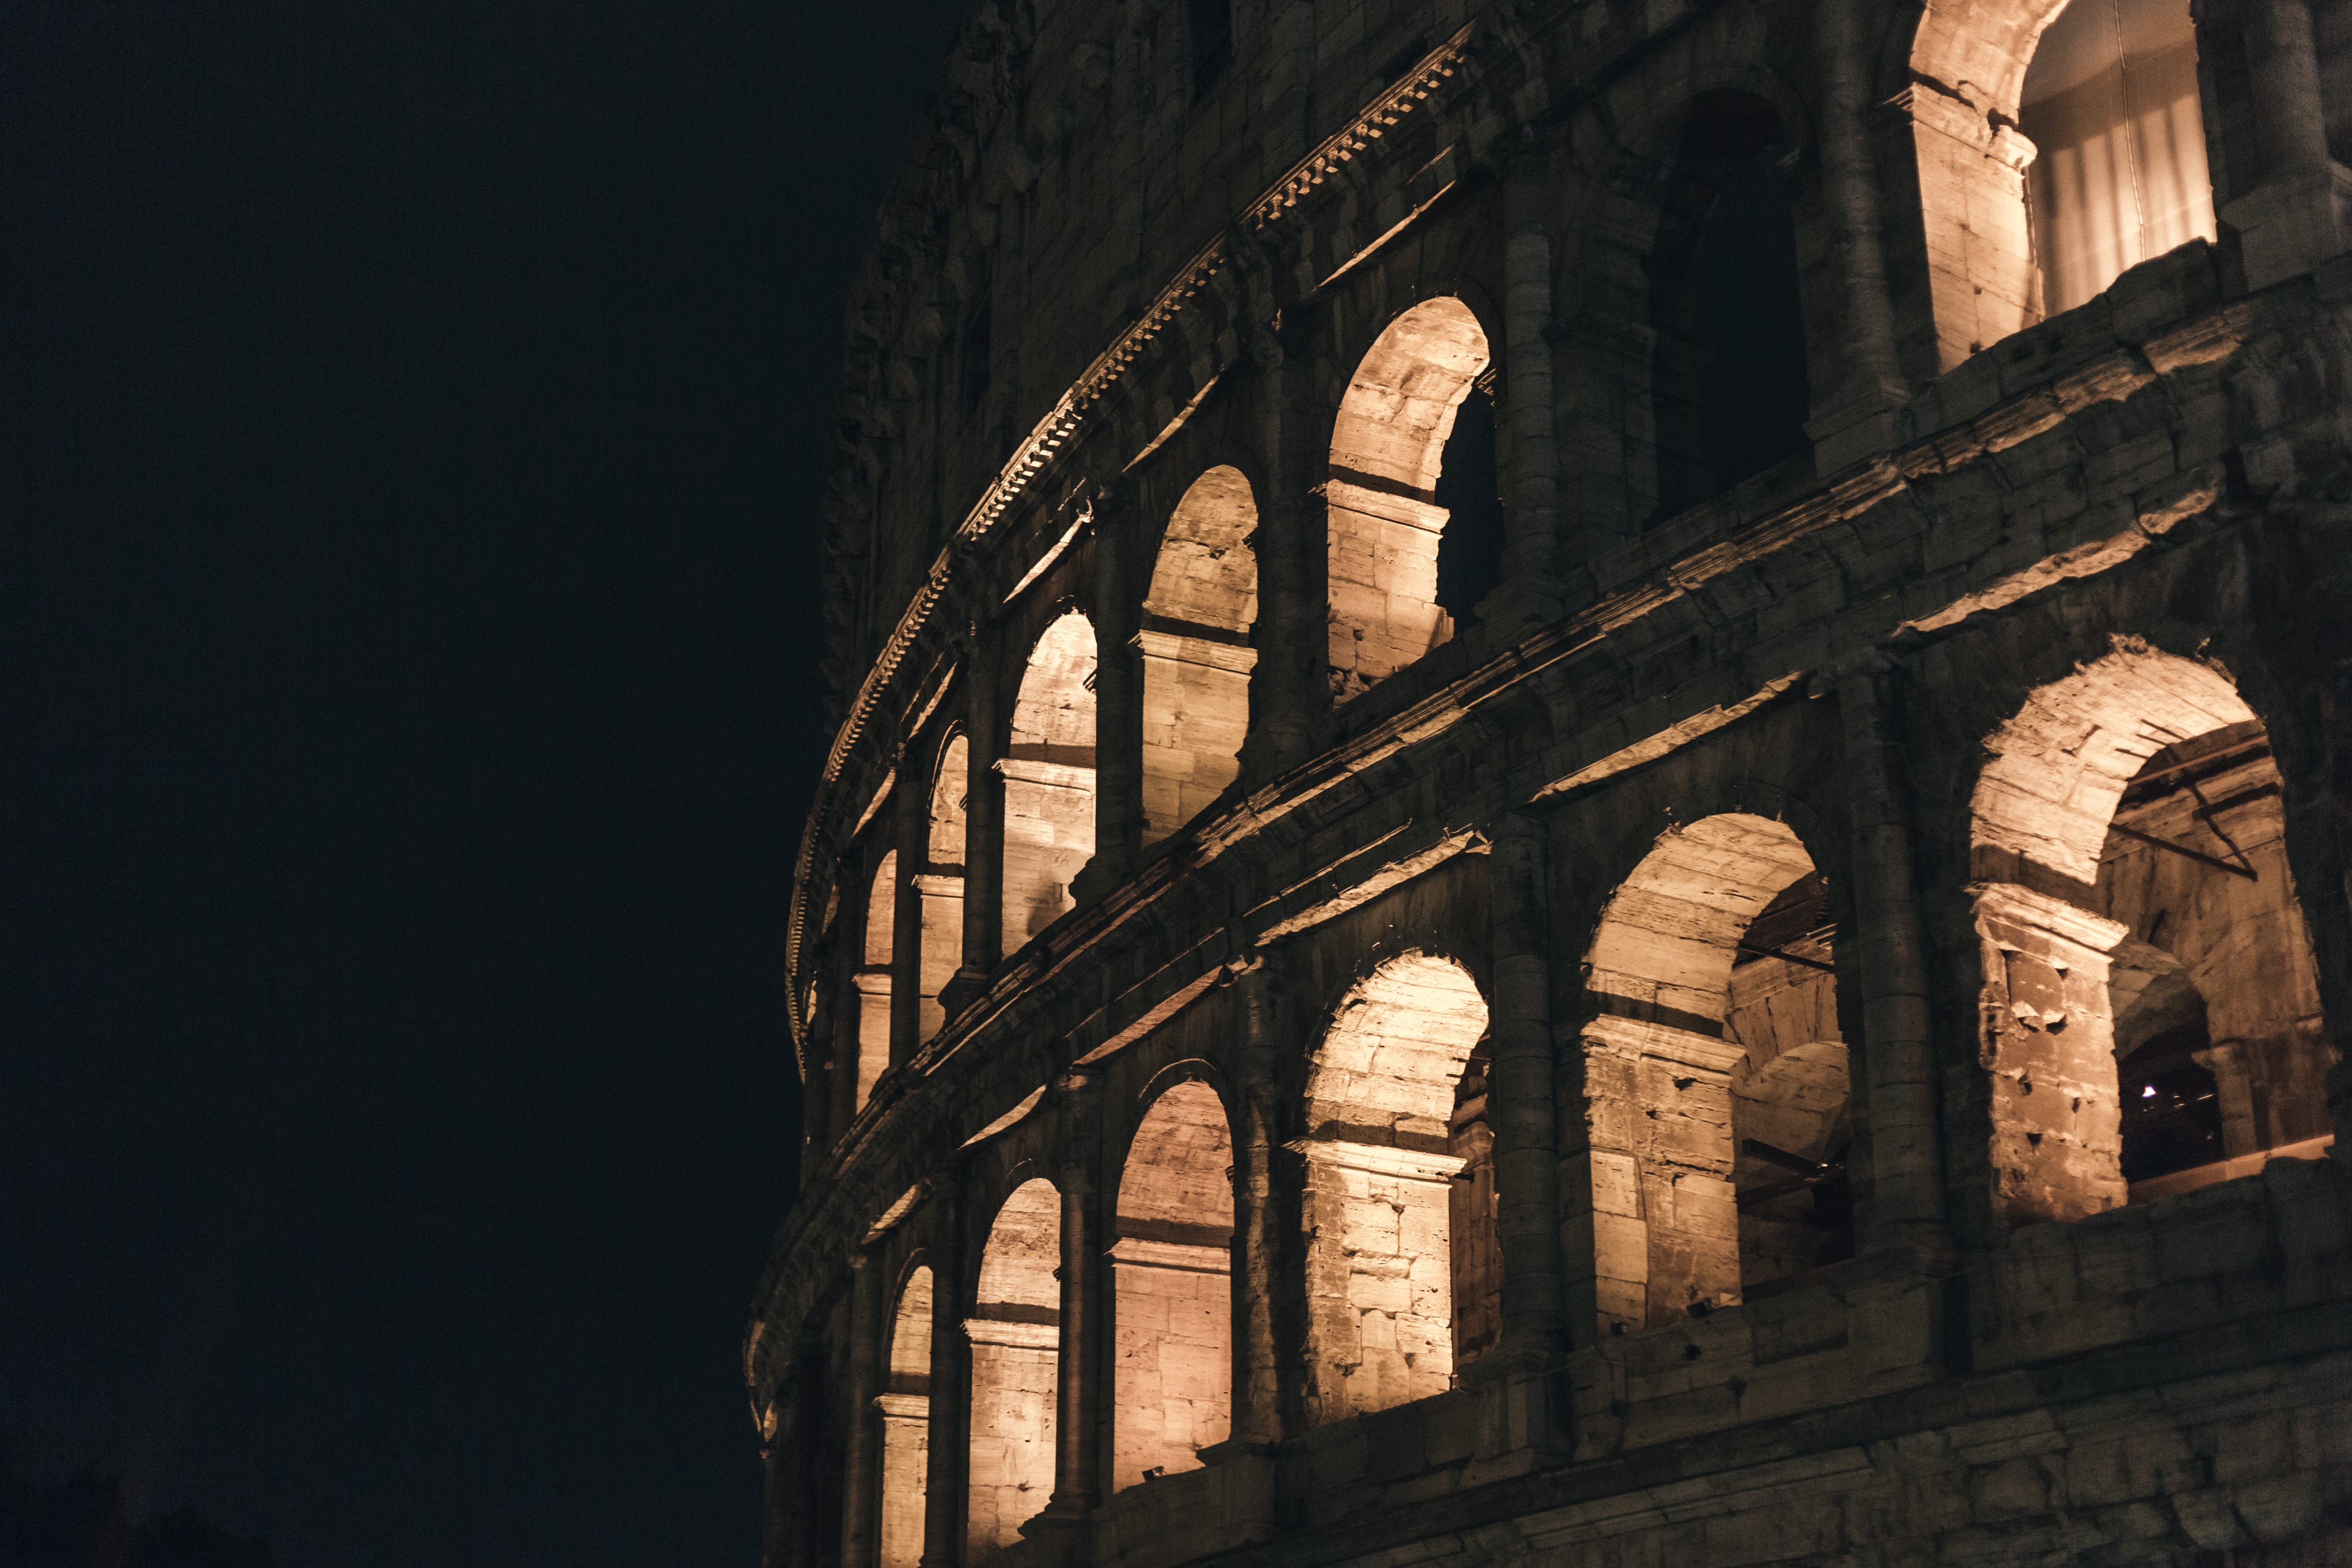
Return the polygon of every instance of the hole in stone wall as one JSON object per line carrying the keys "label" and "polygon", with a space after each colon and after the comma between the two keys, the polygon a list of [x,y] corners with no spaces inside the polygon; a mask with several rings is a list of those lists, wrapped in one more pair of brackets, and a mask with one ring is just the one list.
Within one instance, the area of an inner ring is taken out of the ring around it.
{"label": "hole in stone wall", "polygon": [[2197,44],[2189,0],[2077,0],[2062,10],[2042,34],[2024,76],[2019,128],[2038,152],[2027,171],[2033,243],[2048,313],[2070,310],[2097,296],[2126,268],[2199,237],[2210,241],[2217,233],[2197,72]]}
{"label": "hole in stone wall", "polygon": [[1475,383],[1456,409],[1454,427],[1446,441],[1433,497],[1447,514],[1437,553],[1435,601],[1457,626],[1469,622],[1476,605],[1500,584],[1506,522],[1499,488],[1494,399],[1486,388]]}
{"label": "hole in stone wall", "polygon": [[908,1276],[894,1314],[885,1391],[876,1399],[883,1426],[882,1492],[878,1549],[879,1568],[918,1568],[922,1554],[928,1467],[932,1324],[932,1275],[929,1268],[918,1268]]}
{"label": "hole in stone wall", "polygon": [[1453,620],[1438,602],[1438,555],[1449,516],[1435,492],[1460,406],[1491,358],[1487,341],[1473,311],[1459,299],[1442,297],[1417,304],[1391,322],[1360,361],[1335,418],[1328,479],[1325,485],[1328,565],[1328,678],[1335,701],[1346,701],[1452,637]]}
{"label": "hole in stone wall", "polygon": [[895,949],[897,855],[893,849],[883,856],[870,884],[863,939],[863,964],[853,979],[860,1002],[857,1029],[856,1106],[865,1106],[877,1081],[888,1066],[892,983],[890,968]]}
{"label": "hole in stone wall", "polygon": [[1060,1196],[1049,1182],[1036,1177],[1016,1188],[1000,1210],[982,1253],[972,1314],[965,1322],[971,1353],[967,1559],[1020,1541],[1019,1526],[1045,1507],[1054,1488],[1059,1322]]}
{"label": "hole in stone wall", "polygon": [[927,844],[928,863],[915,882],[920,896],[919,1041],[930,1039],[945,1023],[940,995],[961,963],[965,836],[969,786],[967,738],[957,732],[942,749],[930,798]]}
{"label": "hole in stone wall", "polygon": [[1144,844],[1170,836],[1215,799],[1238,774],[1238,754],[1248,731],[1250,675],[1257,658],[1248,640],[1256,615],[1256,563],[1251,542],[1257,518],[1247,480],[1237,469],[1221,465],[1202,474],[1186,491],[1171,515],[1155,567],[1137,641],[1144,661],[1143,769]]}
{"label": "hole in stone wall", "polygon": [[1094,853],[1096,759],[1096,640],[1091,621],[1073,609],[1052,623],[1033,648],[1016,698],[1008,746],[999,767],[1004,781],[1004,808],[1002,931],[1003,956],[1012,954],[1074,905],[1068,886]]}
{"label": "hole in stone wall", "polygon": [[[1990,1038],[1990,1161],[2003,1217],[2015,1224],[2069,1219],[2254,1171],[2276,1155],[2316,1156],[2331,1141],[2322,1079],[2333,1058],[2319,1009],[2315,968],[2286,859],[2279,779],[2262,725],[2220,670],[2118,638],[2115,651],[2037,690],[1986,743],[1990,755],[1972,797],[1972,867]],[[2132,1180],[2128,1171],[2173,1164],[2196,1144],[2180,1117],[2209,1114],[2196,1068],[2212,1077],[2221,1158]],[[2126,1063],[2157,1068],[2133,1080]]]}
{"label": "hole in stone wall", "polygon": [[2333,1055],[2321,1032],[2315,970],[2284,864],[2279,774],[2261,723],[2250,719],[2154,751],[2120,794],[2100,858],[2095,907],[2130,931],[2112,951],[2108,989],[2116,1058],[2121,1175],[2137,1199],[2181,1190],[2178,1181],[2147,1193],[2136,1184],[2201,1169],[2217,1177],[2228,1161],[2304,1143],[2329,1133],[2322,1079]]}
{"label": "hole in stone wall", "polygon": [[1691,105],[1661,206],[1651,270],[1652,324],[1657,336],[1650,369],[1657,502],[1651,520],[1663,521],[1811,449],[1803,426],[1810,399],[1793,212],[1783,179],[1786,150],[1780,117],[1768,103],[1748,93],[1726,90],[1701,95]]}
{"label": "hole in stone wall", "polygon": [[1837,1019],[1825,887],[1801,843],[1785,824],[1746,814],[1718,814],[1664,833],[1610,900],[1588,955],[1588,999],[1595,1016],[1584,1029],[1587,1123],[1591,1128],[1582,1190],[1563,1194],[1593,1215],[1592,1303],[1602,1332],[1651,1326],[1742,1299],[1749,1289],[1849,1254],[1841,1190],[1849,1099],[1845,1050]]}
{"label": "hole in stone wall", "polygon": [[1231,1244],[1234,1221],[1231,1138],[1222,1101],[1208,1085],[1187,1081],[1160,1094],[1138,1128],[1121,1176],[1112,1256],[1115,1279],[1113,1489],[1139,1484],[1150,1474],[1173,1474],[1199,1468],[1198,1450],[1230,1436],[1232,1370]]}
{"label": "hole in stone wall", "polygon": [[1726,179],[1702,226],[1696,263],[1696,316],[1704,365],[1698,400],[1701,448],[1714,491],[1719,493],[1811,449],[1804,426],[1811,396],[1799,283],[1793,208],[1779,168],[1785,154],[1776,143],[1748,155]]}
{"label": "hole in stone wall", "polygon": [[[1317,1049],[1307,1085],[1307,1183],[1303,1222],[1307,1229],[1312,1415],[1318,1425],[1390,1407],[1449,1389],[1460,1355],[1454,1285],[1458,1275],[1484,1279],[1496,1247],[1488,1225],[1465,1234],[1454,1223],[1466,1156],[1454,1151],[1462,1079],[1488,1022],[1486,1004],[1469,975],[1451,960],[1415,951],[1385,963],[1349,993]],[[1482,1217],[1474,1199],[1465,1217]]]}

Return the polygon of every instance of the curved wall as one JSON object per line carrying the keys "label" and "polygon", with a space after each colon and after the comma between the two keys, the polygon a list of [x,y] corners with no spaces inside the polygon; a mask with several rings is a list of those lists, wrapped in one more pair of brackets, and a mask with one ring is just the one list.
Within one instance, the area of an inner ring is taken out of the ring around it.
{"label": "curved wall", "polygon": [[[2193,24],[2216,234],[2154,257],[2046,320],[2040,279],[2073,230],[2032,222],[2018,105],[2050,0],[1886,9],[1847,0],[1386,8],[1200,0],[1182,5],[975,6],[887,199],[849,306],[823,563],[837,730],[799,862],[785,960],[808,1109],[802,1184],[756,1297],[744,1367],[769,1480],[769,1564],[1267,1562],[1800,1563],[2104,1552],[2108,1562],[2302,1561],[2351,1545],[2352,1458],[2308,1435],[2352,1425],[2352,1174],[2332,1152],[2347,1109],[2352,715],[2352,281],[2329,125],[2352,122],[2352,56],[2300,0],[2261,0]],[[1747,210],[1775,215],[1744,241],[1802,314],[1805,447],[1723,489],[1707,393]],[[2101,134],[2088,98],[2070,104],[2070,158]]]}

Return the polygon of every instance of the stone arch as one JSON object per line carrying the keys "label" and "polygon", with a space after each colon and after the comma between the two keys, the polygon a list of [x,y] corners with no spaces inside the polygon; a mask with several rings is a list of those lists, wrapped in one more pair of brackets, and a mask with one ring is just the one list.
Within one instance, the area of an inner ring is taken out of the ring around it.
{"label": "stone arch", "polygon": [[[2213,667],[2119,637],[2110,652],[2034,690],[1992,736],[1970,802],[1970,887],[1981,969],[1993,1204],[2010,1225],[2070,1219],[2246,1170],[2280,1152],[2315,1153],[2327,1142],[2322,1079],[2333,1058],[2320,1019],[2315,966],[2285,856],[2278,775],[2262,723],[2225,674]],[[2154,1027],[2141,1009],[2173,1006],[2206,1037],[2181,1049],[2214,1079],[2226,1155],[2188,1180],[2169,1171],[2145,1194],[2126,1184],[2117,1048],[2143,1046]]]}
{"label": "stone arch", "polygon": [[878,1568],[918,1568],[923,1551],[932,1363],[933,1276],[929,1265],[918,1262],[906,1271],[892,1314],[884,1388],[876,1400],[883,1424],[882,1490],[878,1538]]}
{"label": "stone arch", "polygon": [[1073,607],[1055,619],[1038,638],[1028,658],[1014,703],[1009,742],[999,767],[1004,780],[1002,943],[1008,957],[1073,907],[1069,884],[1094,854],[1097,715],[1094,685],[1098,660],[1094,628],[1085,614]]}
{"label": "stone arch", "polygon": [[1328,479],[1326,484],[1329,677],[1334,700],[1346,701],[1451,638],[1452,620],[1437,605],[1437,552],[1448,514],[1434,497],[1457,409],[1492,358],[1486,335],[1470,307],[1457,297],[1441,296],[1415,305],[1389,324],[1360,360],[1335,417]]}
{"label": "stone arch", "polygon": [[860,963],[852,979],[859,997],[856,1045],[856,1109],[864,1108],[876,1083],[888,1066],[898,868],[896,849],[884,853],[868,887]]}
{"label": "stone arch", "polygon": [[1214,1089],[1197,1078],[1184,1078],[1156,1094],[1136,1129],[1121,1174],[1115,1217],[1113,1489],[1136,1485],[1151,1474],[1171,1474],[1200,1467],[1199,1450],[1230,1436],[1232,1373],[1231,1247],[1234,1216],[1232,1180],[1233,1145],[1225,1106]]}
{"label": "stone arch", "polygon": [[1582,1139],[1565,1162],[1564,1201],[1590,1231],[1590,1246],[1571,1248],[1571,1269],[1587,1280],[1598,1333],[1630,1331],[1741,1300],[1746,1286],[1826,1260],[1851,1243],[1837,1205],[1816,1216],[1817,1201],[1842,1190],[1846,1053],[1838,1029],[1826,889],[1805,847],[1785,822],[1729,811],[1664,832],[1603,907],[1585,963],[1589,1019],[1581,1034],[1586,1104]]}
{"label": "stone arch", "polygon": [[929,1041],[943,1025],[946,1017],[939,997],[961,963],[966,827],[969,792],[968,740],[961,729],[950,732],[939,752],[929,800],[926,844],[927,863],[913,881],[920,897],[920,955],[919,967],[919,1040]]}
{"label": "stone arch", "polygon": [[1255,507],[1248,481],[1237,468],[1222,465],[1206,469],[1188,489],[1171,517],[1155,565],[1137,640],[1144,664],[1143,765],[1144,844],[1166,838],[1206,806],[1238,775],[1238,754],[1248,730],[1250,675],[1257,658],[1249,637],[1256,617]]}
{"label": "stone arch", "polygon": [[[2196,36],[2187,0],[2130,0],[2072,14],[2065,0],[1929,0],[1913,39],[1906,100],[1913,130],[1938,370],[1950,369],[1983,347],[2101,292],[2125,267],[2215,230],[2196,76]],[[2125,140],[2131,145],[2114,165],[2157,171],[2159,179],[2137,183],[2163,210],[2141,216],[2131,181],[2105,180],[2099,151]],[[2135,236],[2126,247],[2115,226],[2126,203],[2133,205]],[[2104,259],[2095,255],[2102,232],[2115,237]],[[2163,100],[2135,106],[2134,93]],[[2045,39],[2053,56],[2038,61]]]}
{"label": "stone arch", "polygon": [[1060,1199],[1051,1181],[1036,1176],[1015,1186],[998,1211],[981,1256],[972,1310],[965,1324],[971,1357],[967,1558],[975,1558],[1020,1540],[1019,1525],[1045,1507],[1054,1487],[1059,1337]]}
{"label": "stone arch", "polygon": [[1488,1007],[1468,972],[1450,959],[1413,949],[1382,963],[1348,991],[1310,1061],[1307,1089],[1306,1185],[1301,1223],[1307,1239],[1309,1403],[1313,1419],[1323,1425],[1447,1391],[1456,1367],[1456,1252],[1478,1237],[1458,1233],[1451,1188],[1468,1163],[1455,1149],[1454,1124],[1465,1070],[1488,1029]]}

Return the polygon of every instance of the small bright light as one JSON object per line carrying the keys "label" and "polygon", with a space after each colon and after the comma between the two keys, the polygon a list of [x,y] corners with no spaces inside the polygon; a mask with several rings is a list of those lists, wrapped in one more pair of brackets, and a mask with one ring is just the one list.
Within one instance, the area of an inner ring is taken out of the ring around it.
{"label": "small bright light", "polygon": [[2156,1097],[2158,1092],[2155,1087],[2151,1084],[2144,1087],[2142,1099]]}

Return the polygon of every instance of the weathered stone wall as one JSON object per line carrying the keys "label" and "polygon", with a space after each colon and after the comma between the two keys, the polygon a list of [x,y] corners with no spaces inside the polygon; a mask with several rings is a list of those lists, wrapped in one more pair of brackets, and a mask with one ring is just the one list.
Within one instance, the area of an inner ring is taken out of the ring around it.
{"label": "weathered stone wall", "polygon": [[[971,11],[851,296],[824,566],[839,729],[803,848],[786,959],[809,1110],[803,1182],[758,1295],[744,1366],[770,1479],[769,1564],[1590,1563],[2321,1563],[2352,1552],[2352,1175],[2333,1140],[2352,1114],[2352,258],[2343,253],[2346,26],[2300,0],[2200,8],[2194,24],[2218,236],[2131,268],[2080,308],[2047,316],[2025,204],[2018,95],[2052,0],[1391,6],[1258,0],[1107,8],[998,0]],[[1764,157],[1793,215],[1811,447],[1727,489],[1709,484],[1698,249],[1717,190]],[[2131,1052],[2167,1037],[2211,1075],[2221,1161],[2130,1181]],[[1438,572],[1468,536],[1439,493],[1474,380],[1494,401],[1497,585],[1464,616],[1438,607]]]}

